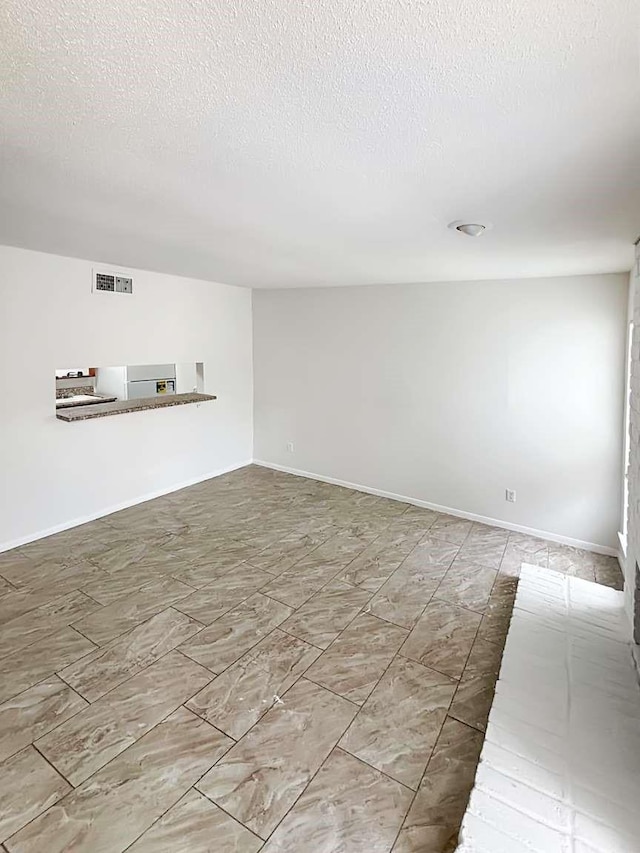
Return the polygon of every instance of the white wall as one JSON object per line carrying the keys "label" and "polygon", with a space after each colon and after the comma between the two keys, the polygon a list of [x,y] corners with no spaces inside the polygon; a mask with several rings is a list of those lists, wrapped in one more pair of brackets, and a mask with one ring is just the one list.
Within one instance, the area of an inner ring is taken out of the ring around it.
{"label": "white wall", "polygon": [[[252,454],[252,354],[251,295],[250,290],[137,270],[133,270],[134,295],[91,293],[91,262],[0,246],[0,499],[0,550],[81,518],[100,515],[112,508],[249,461]],[[136,364],[204,361],[207,392],[218,395],[217,401],[73,423],[56,420],[54,370],[66,364]]]}
{"label": "white wall", "polygon": [[[255,291],[254,296],[254,458],[261,460],[605,547],[616,547],[620,513],[622,434],[627,276],[616,274],[535,280],[469,282],[326,289]],[[505,503],[505,488],[517,489],[517,504]],[[294,442],[294,453],[287,452],[288,441]]]}
{"label": "white wall", "polygon": [[[635,645],[635,661],[640,670],[640,601],[637,597],[636,584],[636,566],[640,561],[640,277],[636,264],[629,277],[629,322],[633,322],[630,372],[629,438],[628,497],[626,552],[624,561],[625,573],[625,598],[630,621],[634,629],[633,634]],[[640,244],[636,249],[636,257],[640,261]],[[638,625],[635,624],[637,613]]]}

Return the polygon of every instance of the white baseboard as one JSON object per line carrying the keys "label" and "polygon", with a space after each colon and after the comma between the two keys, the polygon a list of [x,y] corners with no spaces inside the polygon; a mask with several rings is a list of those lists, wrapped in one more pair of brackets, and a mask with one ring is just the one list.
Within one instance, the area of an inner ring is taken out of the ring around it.
{"label": "white baseboard", "polygon": [[500,520],[410,497],[401,495],[378,489],[281,465],[260,460],[254,459],[253,464],[290,474],[335,485],[370,494],[406,503],[469,520],[549,540],[581,549],[614,557],[618,557],[618,550],[611,547],[559,535],[558,534]]}
{"label": "white baseboard", "polygon": [[97,512],[77,518],[5,543],[0,543],[0,553],[106,516],[118,511],[128,508],[247,466],[253,464],[290,474],[339,486],[366,493],[399,501],[470,520],[537,537],[610,556],[619,557],[619,550],[610,547],[558,535],[550,532],[515,524],[418,499],[309,472],[260,460],[255,459],[241,462],[173,485],[112,506],[106,507]]}
{"label": "white baseboard", "polygon": [[77,518],[5,543],[0,543],[0,553],[4,552],[40,539],[109,515],[116,512],[148,501],[239,469],[252,464],[251,459],[169,486],[124,502],[104,508],[97,512]]}

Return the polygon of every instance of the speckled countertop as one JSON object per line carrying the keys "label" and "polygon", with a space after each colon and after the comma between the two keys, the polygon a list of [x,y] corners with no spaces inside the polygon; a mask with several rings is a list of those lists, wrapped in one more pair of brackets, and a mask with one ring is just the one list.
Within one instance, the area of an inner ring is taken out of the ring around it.
{"label": "speckled countertop", "polygon": [[216,396],[198,393],[188,393],[165,396],[151,397],[125,401],[119,401],[94,405],[88,405],[75,408],[64,408],[56,412],[56,418],[69,422],[90,419],[132,412],[155,409],[213,400],[217,399]]}
{"label": "speckled countertop", "polygon": [[69,408],[73,408],[81,406],[93,405],[117,401],[117,397],[111,396],[105,396],[93,394],[83,394],[77,396],[87,397],[91,397],[94,399],[74,399],[74,395],[66,397],[58,397],[56,403],[56,409]]}

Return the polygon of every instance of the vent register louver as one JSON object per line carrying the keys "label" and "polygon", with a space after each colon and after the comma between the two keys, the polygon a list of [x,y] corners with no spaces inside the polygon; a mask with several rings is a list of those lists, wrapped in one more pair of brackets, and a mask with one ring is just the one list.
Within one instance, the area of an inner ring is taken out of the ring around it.
{"label": "vent register louver", "polygon": [[112,292],[132,294],[133,290],[133,282],[132,278],[109,273],[93,271],[93,292]]}

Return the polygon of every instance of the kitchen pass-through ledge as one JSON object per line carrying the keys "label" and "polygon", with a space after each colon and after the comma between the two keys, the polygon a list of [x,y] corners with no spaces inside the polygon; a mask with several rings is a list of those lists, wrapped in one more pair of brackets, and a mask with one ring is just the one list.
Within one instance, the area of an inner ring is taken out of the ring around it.
{"label": "kitchen pass-through ledge", "polygon": [[203,402],[217,399],[216,396],[200,393],[186,393],[160,397],[149,397],[125,401],[121,400],[113,402],[82,406],[75,408],[65,408],[56,412],[56,417],[61,420],[69,422],[79,421],[120,414]]}

